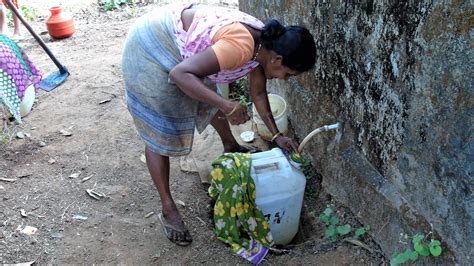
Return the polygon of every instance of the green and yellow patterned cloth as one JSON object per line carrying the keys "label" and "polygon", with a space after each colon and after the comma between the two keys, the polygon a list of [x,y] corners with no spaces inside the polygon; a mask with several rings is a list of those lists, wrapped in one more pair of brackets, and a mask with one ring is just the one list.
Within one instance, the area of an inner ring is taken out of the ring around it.
{"label": "green and yellow patterned cloth", "polygon": [[209,193],[212,198],[216,200],[214,208],[214,221],[215,225],[214,232],[217,238],[230,245],[233,251],[248,260],[254,264],[259,264],[263,259],[273,245],[273,241],[268,222],[265,219],[262,212],[256,205],[256,190],[254,182],[250,175],[251,161],[251,155],[248,153],[225,153],[212,162],[213,170],[211,171],[212,181],[209,189]]}

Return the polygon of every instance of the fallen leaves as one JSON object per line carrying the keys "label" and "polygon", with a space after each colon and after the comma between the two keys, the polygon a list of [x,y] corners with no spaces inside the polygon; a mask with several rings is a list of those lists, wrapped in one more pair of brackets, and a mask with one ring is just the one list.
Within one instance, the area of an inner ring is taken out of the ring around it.
{"label": "fallen leaves", "polygon": [[62,135],[67,137],[72,136],[72,133],[66,130],[61,130],[58,132]]}
{"label": "fallen leaves", "polygon": [[25,137],[24,133],[20,131],[21,132],[17,132],[16,134],[16,138],[20,139],[24,139]]}
{"label": "fallen leaves", "polygon": [[88,175],[90,176],[85,177],[80,181],[83,182],[84,182],[88,180],[94,176],[92,175]]}
{"label": "fallen leaves", "polygon": [[107,99],[100,101],[99,104],[102,104],[110,102],[112,99]]}
{"label": "fallen leaves", "polygon": [[22,233],[27,235],[31,235],[29,236],[36,234],[36,233],[38,230],[37,228],[32,226],[27,225],[23,228],[20,227],[20,226],[16,229],[18,230]]}
{"label": "fallen leaves", "polygon": [[181,200],[177,199],[176,201],[175,199],[175,203],[180,205],[184,207],[186,207],[186,204]]}
{"label": "fallen leaves", "polygon": [[155,214],[155,213],[156,212],[152,211],[148,213],[143,217],[148,218]]}
{"label": "fallen leaves", "polygon": [[84,221],[88,219],[88,217],[81,215],[75,214],[77,215],[75,215],[71,218],[74,220],[82,220]]}
{"label": "fallen leaves", "polygon": [[91,189],[86,189],[86,193],[91,197],[97,200],[100,200],[101,198],[105,198],[105,194],[104,194],[100,192],[95,191]]}
{"label": "fallen leaves", "polygon": [[69,179],[70,178],[74,179],[79,177],[81,173],[79,172],[77,173],[71,173],[73,174],[69,175]]}
{"label": "fallen leaves", "polygon": [[29,266],[33,265],[36,261],[31,261],[27,262],[14,264],[9,264],[12,266]]}
{"label": "fallen leaves", "polygon": [[9,182],[14,182],[18,180],[17,178],[0,178],[0,181]]}

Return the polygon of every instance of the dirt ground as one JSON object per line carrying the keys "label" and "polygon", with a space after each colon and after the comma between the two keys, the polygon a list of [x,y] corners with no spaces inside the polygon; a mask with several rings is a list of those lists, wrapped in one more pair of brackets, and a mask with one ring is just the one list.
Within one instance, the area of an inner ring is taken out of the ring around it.
{"label": "dirt ground", "polygon": [[[140,15],[154,8],[157,4],[139,6],[112,12],[100,12],[95,1],[53,1],[67,5],[66,9],[74,14],[77,31],[73,37],[59,41],[51,39],[45,32],[44,20],[47,15],[47,1],[34,0],[28,4],[40,17],[30,25],[39,33],[56,56],[69,70],[71,75],[65,83],[52,92],[40,92],[32,112],[25,118],[22,125],[7,124],[3,134],[10,138],[0,147],[0,263],[77,264],[109,264],[214,263],[237,264],[246,263],[243,259],[233,254],[227,246],[214,237],[208,211],[210,207],[205,186],[201,184],[197,174],[180,171],[179,158],[171,159],[171,187],[174,197],[185,203],[180,210],[195,240],[190,247],[177,247],[165,237],[156,215],[161,209],[158,194],[154,187],[145,165],[140,159],[145,147],[136,133],[126,108],[120,66],[122,44],[131,23]],[[290,253],[283,255],[270,254],[263,263],[280,264],[315,264],[324,265],[383,264],[384,260],[371,240],[364,238],[372,253],[361,247],[340,241],[331,243],[324,239],[324,227],[316,218],[330,199],[319,187],[317,177],[308,182],[300,233],[292,244]],[[24,28],[25,39],[19,43],[46,77],[58,69]],[[97,200],[86,194],[86,188],[106,194],[104,198]],[[338,213],[356,226],[357,221],[341,206]],[[37,231],[30,235],[21,232],[27,226],[36,227]],[[15,138],[18,131],[26,134],[24,139]],[[71,137],[60,134],[61,130],[70,131]]]}

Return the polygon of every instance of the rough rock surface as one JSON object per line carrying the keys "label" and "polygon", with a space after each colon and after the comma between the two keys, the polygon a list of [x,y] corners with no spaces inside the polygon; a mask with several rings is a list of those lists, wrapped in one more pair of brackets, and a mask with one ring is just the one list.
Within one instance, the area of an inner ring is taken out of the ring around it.
{"label": "rough rock surface", "polygon": [[444,255],[433,262],[448,262],[452,259],[462,264],[472,264],[471,252],[474,236],[473,228],[474,200],[472,195],[473,183],[472,175],[474,146],[472,141],[473,109],[472,43],[474,10],[470,1],[349,1],[279,0],[249,1],[239,0],[240,9],[264,20],[275,18],[286,24],[304,24],[314,34],[318,50],[317,66],[313,70],[289,81],[271,81],[268,90],[284,95],[288,102],[291,122],[300,139],[319,126],[339,122],[343,123],[342,139],[335,138],[333,133],[322,133],[313,138],[305,149],[324,178],[322,183],[331,194],[358,214],[361,222],[372,227],[371,232],[389,258],[404,247],[399,242],[400,233],[411,235],[433,231],[434,237],[443,243]]}

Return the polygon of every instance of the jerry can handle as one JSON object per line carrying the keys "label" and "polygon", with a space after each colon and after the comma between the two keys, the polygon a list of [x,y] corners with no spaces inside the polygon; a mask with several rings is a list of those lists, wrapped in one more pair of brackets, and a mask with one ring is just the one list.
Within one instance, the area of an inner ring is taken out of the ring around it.
{"label": "jerry can handle", "polygon": [[273,163],[269,163],[260,165],[254,165],[253,168],[255,169],[255,173],[258,174],[266,173],[267,172],[272,171],[276,171],[280,170],[280,164],[277,162],[271,162]]}

